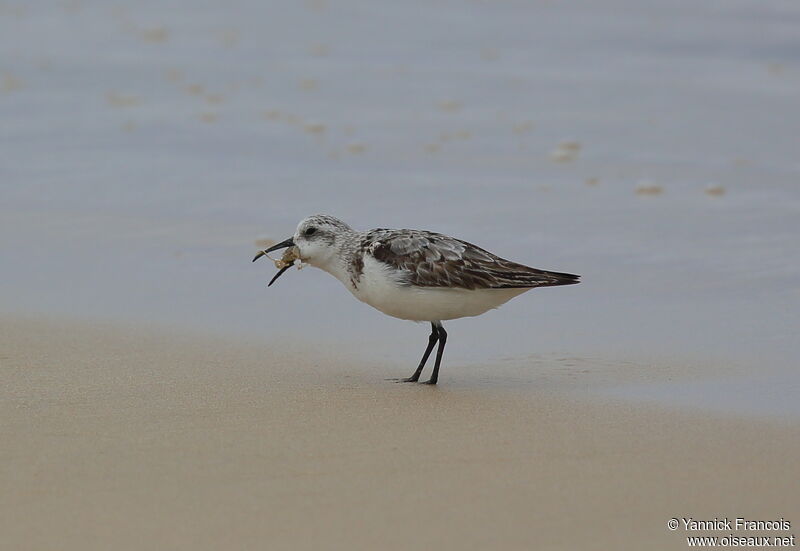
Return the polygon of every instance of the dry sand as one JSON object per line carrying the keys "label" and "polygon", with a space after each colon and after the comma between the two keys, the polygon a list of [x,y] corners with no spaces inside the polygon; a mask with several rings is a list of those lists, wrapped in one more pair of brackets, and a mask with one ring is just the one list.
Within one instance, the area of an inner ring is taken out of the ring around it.
{"label": "dry sand", "polygon": [[293,346],[283,350],[166,333],[37,320],[7,319],[0,321],[0,434],[0,547],[4,549],[116,550],[150,549],[685,549],[685,533],[666,530],[670,517],[744,516],[755,519],[785,518],[799,524],[800,427],[795,424],[717,417],[581,399],[534,388],[515,392],[496,387],[398,385],[382,380],[385,373],[341,354],[324,357]]}

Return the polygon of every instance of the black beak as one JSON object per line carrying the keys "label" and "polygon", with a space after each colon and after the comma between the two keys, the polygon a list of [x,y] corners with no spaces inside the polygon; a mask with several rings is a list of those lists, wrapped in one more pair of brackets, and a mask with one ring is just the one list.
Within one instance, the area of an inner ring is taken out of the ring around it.
{"label": "black beak", "polygon": [[272,246],[265,250],[259,251],[255,257],[254,256],[253,262],[254,262],[263,256],[270,252],[281,249],[293,246],[294,243],[291,237],[289,239]]}
{"label": "black beak", "polygon": [[283,273],[291,267],[291,264],[290,266],[286,266],[280,269],[268,284],[268,287],[272,285]]}
{"label": "black beak", "polygon": [[[258,252],[252,261],[254,262],[263,256],[270,252],[281,249],[293,246],[294,244],[292,237],[288,239],[270,247],[268,249]],[[292,266],[290,264],[289,266],[285,266],[279,270],[269,283],[268,286],[270,286],[287,270]]]}

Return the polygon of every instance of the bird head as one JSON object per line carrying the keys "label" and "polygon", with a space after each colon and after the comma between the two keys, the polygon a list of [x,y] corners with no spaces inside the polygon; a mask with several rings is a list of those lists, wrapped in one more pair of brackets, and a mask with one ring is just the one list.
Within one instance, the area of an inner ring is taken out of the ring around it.
{"label": "bird head", "polygon": [[[325,215],[314,215],[304,219],[299,223],[294,235],[290,238],[259,252],[253,260],[254,261],[270,252],[294,246],[296,255],[302,262],[324,269],[337,258],[342,237],[353,231],[347,224],[331,216]],[[270,285],[291,266],[291,264],[281,268],[269,284]]]}

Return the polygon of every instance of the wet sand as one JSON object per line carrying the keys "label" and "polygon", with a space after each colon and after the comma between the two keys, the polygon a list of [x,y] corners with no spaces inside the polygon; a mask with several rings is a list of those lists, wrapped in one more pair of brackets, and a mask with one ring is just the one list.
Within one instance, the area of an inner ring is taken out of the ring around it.
{"label": "wet sand", "polygon": [[717,416],[590,399],[534,386],[515,391],[453,374],[437,388],[387,383],[388,370],[342,352],[321,354],[294,343],[282,349],[120,326],[109,328],[83,323],[7,318],[0,321],[0,431],[0,547],[7,549],[572,549],[685,549],[685,532],[666,530],[670,517],[711,518],[721,516],[800,521],[800,499],[797,489],[800,459],[800,427],[795,423]]}

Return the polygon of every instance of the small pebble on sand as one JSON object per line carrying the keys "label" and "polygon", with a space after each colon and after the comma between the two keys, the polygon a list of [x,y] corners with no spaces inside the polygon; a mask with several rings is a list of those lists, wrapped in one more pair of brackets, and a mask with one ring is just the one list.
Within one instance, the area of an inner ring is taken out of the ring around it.
{"label": "small pebble on sand", "polygon": [[659,195],[663,193],[663,188],[657,184],[653,182],[649,181],[643,181],[638,184],[635,190],[637,195],[643,195],[652,196]]}

